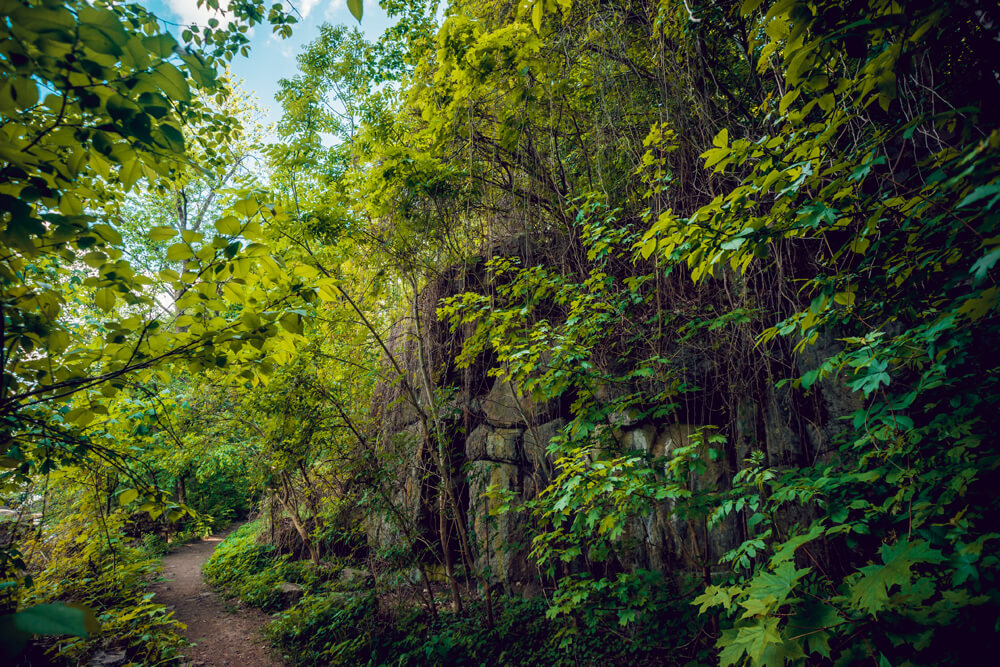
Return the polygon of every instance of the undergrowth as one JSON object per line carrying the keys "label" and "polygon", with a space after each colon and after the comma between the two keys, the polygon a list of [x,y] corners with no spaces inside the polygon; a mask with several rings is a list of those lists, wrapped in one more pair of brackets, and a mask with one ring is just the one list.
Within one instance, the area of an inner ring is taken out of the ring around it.
{"label": "undergrowth", "polygon": [[278,610],[282,601],[280,586],[283,582],[297,584],[307,593],[317,590],[325,583],[326,577],[325,571],[317,571],[310,562],[290,560],[288,554],[279,554],[272,544],[258,544],[258,536],[263,527],[263,522],[257,521],[244,524],[227,537],[216,549],[203,568],[206,580],[227,596],[234,597],[251,606],[270,611]]}
{"label": "undergrowth", "polygon": [[34,539],[26,543],[26,553],[38,559],[44,553],[47,560],[29,587],[24,588],[22,602],[25,607],[44,603],[61,602],[85,605],[95,612],[100,630],[89,637],[40,637],[34,641],[19,662],[24,665],[70,665],[91,664],[101,653],[117,657],[121,664],[148,665],[173,664],[185,642],[179,634],[181,625],[164,605],[157,603],[152,592],[147,591],[148,584],[159,569],[159,550],[139,542],[133,544],[116,536],[121,532],[121,514],[112,515],[104,522],[95,523],[80,514],[65,518],[42,544]]}
{"label": "undergrowth", "polygon": [[207,579],[224,593],[256,607],[274,612],[282,606],[281,582],[297,583],[302,589],[302,595],[285,609],[276,612],[264,634],[292,665],[385,665],[406,666],[429,665],[541,665],[564,666],[592,664],[637,665],[708,664],[708,651],[690,638],[698,636],[700,624],[694,607],[661,591],[658,598],[650,600],[642,622],[625,627],[600,616],[554,616],[545,598],[501,598],[495,602],[496,622],[492,629],[483,623],[484,612],[479,601],[470,604],[462,615],[440,610],[435,618],[424,607],[394,614],[379,609],[375,590],[345,590],[332,575],[338,568],[317,569],[308,561],[290,561],[287,555],[277,555],[273,546],[257,543],[262,524],[248,523],[229,536],[217,549],[204,568]]}
{"label": "undergrowth", "polygon": [[378,614],[374,596],[330,593],[305,596],[297,605],[279,614],[267,630],[268,637],[294,665],[446,665],[453,666],[496,665],[537,665],[568,666],[597,664],[631,665],[707,664],[707,659],[681,637],[696,635],[691,611],[679,607],[643,628],[643,632],[630,637],[612,627],[578,623],[578,619],[548,618],[548,603],[542,598],[503,598],[497,605],[496,624],[491,629],[482,621],[484,611],[475,603],[463,614],[442,612],[434,619],[424,609],[400,616]]}

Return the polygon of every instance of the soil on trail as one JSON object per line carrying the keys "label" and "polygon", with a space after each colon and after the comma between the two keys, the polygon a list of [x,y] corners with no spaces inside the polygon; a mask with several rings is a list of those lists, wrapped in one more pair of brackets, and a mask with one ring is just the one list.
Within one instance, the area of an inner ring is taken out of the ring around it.
{"label": "soil on trail", "polygon": [[202,577],[201,568],[230,530],[181,547],[163,558],[165,581],[154,584],[151,589],[156,592],[156,600],[174,609],[176,619],[188,626],[182,634],[195,645],[185,650],[185,665],[257,667],[279,667],[285,664],[264,645],[258,634],[269,618],[259,610],[235,606],[235,602],[225,601],[210,589]]}

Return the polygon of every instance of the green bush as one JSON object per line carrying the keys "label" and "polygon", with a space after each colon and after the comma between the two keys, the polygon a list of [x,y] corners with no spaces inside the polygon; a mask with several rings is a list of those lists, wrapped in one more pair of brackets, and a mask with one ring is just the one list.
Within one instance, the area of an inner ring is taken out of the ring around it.
{"label": "green bush", "polygon": [[258,536],[263,528],[261,520],[245,524],[232,533],[218,547],[203,568],[206,578],[211,585],[220,589],[223,594],[238,598],[248,605],[271,611],[277,610],[282,602],[279,588],[281,583],[288,582],[301,586],[306,593],[318,592],[326,587],[329,570],[316,568],[311,561],[291,560],[288,554],[278,554],[272,544],[258,544]]}
{"label": "green bush", "polygon": [[[495,626],[488,628],[481,603],[473,603],[460,615],[441,610],[435,619],[423,608],[392,616],[379,613],[375,597],[371,593],[343,591],[327,574],[332,570],[316,569],[310,561],[290,561],[287,555],[277,555],[272,546],[258,544],[257,538],[264,525],[259,522],[241,526],[218,547],[204,569],[209,582],[248,604],[273,611],[281,605],[280,582],[293,582],[303,587],[304,595],[291,607],[275,614],[275,619],[264,632],[292,665],[375,665],[413,666],[546,665],[567,667],[584,664],[637,665],[698,664],[708,662],[708,649],[689,639],[700,634],[696,608],[675,595],[649,572],[626,576],[621,585],[607,591],[596,582],[581,580],[557,594],[554,607],[544,599],[501,598],[495,604]],[[559,607],[562,597],[585,595],[593,604],[587,613],[570,612]],[[640,605],[645,611],[636,617],[633,606]],[[632,610],[626,619],[620,611],[626,608]]]}
{"label": "green bush", "polygon": [[124,652],[125,659],[136,665],[169,664],[186,643],[179,634],[180,625],[164,605],[156,603],[152,592],[146,592],[146,586],[159,567],[155,543],[134,547],[114,536],[120,533],[124,514],[119,513],[108,517],[104,525],[97,524],[81,514],[67,516],[48,534],[44,545],[31,541],[25,547],[31,552],[39,554],[44,547],[48,560],[34,578],[34,585],[23,590],[22,608],[44,603],[65,602],[82,604],[96,613],[101,630],[89,637],[38,637],[29,647],[23,664],[86,665],[99,650],[113,653]]}
{"label": "green bush", "polygon": [[266,628],[267,637],[295,664],[308,665],[312,664],[351,665],[366,664],[365,656],[371,653],[375,615],[374,599],[369,595],[354,596],[344,593],[325,592],[304,596],[294,607],[277,615],[276,620]]}
{"label": "green bush", "polygon": [[142,534],[141,542],[139,549],[150,557],[161,557],[165,555],[169,552],[170,546],[166,541],[162,535],[151,533]]}
{"label": "green bush", "polygon": [[707,651],[692,646],[689,637],[697,632],[694,623],[694,610],[687,605],[657,608],[659,613],[637,632],[627,633],[622,629],[564,617],[552,619],[548,615],[549,605],[542,599],[505,599],[497,602],[496,625],[489,629],[484,621],[485,611],[478,605],[472,605],[463,616],[441,611],[435,620],[422,610],[395,617],[378,616],[373,596],[328,591],[304,596],[294,607],[279,614],[265,632],[276,647],[295,665],[380,665],[409,666],[550,665],[555,667],[593,664],[632,665],[707,664]]}
{"label": "green bush", "polygon": [[203,568],[207,581],[227,595],[233,596],[252,606],[268,610],[274,610],[279,604],[278,587],[283,580],[282,568],[287,556],[276,556],[273,546],[258,544],[257,537],[261,528],[260,522],[250,522],[240,527],[225,539],[216,549]]}

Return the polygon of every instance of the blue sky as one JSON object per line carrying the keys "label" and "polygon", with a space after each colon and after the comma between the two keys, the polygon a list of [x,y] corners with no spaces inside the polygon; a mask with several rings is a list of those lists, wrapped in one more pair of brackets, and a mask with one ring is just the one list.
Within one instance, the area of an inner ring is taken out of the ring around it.
{"label": "blue sky", "polygon": [[[296,72],[296,56],[306,44],[317,37],[319,25],[326,23],[359,26],[357,22],[347,8],[345,0],[298,0],[284,3],[286,7],[293,6],[299,11],[299,22],[293,26],[293,37],[284,40],[272,34],[269,25],[257,25],[251,33],[251,53],[249,58],[237,57],[232,64],[232,71],[244,80],[246,89],[253,92],[268,115],[268,120],[274,122],[280,118],[280,108],[274,99],[279,79],[293,76]],[[142,0],[144,5],[165,21],[187,25],[193,22],[204,26],[213,14],[198,6],[197,0]],[[388,25],[388,19],[375,0],[364,0],[364,17],[359,27],[369,39],[376,39]]]}

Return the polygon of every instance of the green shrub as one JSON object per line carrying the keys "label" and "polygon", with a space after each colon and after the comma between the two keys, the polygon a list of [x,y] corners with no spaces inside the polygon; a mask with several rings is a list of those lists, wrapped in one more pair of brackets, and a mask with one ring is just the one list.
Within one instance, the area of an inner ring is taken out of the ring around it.
{"label": "green shrub", "polygon": [[372,650],[375,609],[374,601],[371,595],[356,596],[335,592],[305,595],[294,607],[277,615],[276,620],[266,628],[267,637],[295,664],[359,665],[368,662],[366,657]]}
{"label": "green shrub", "polygon": [[153,542],[135,548],[114,535],[120,534],[124,514],[119,513],[108,517],[103,526],[80,514],[67,516],[48,533],[44,545],[29,541],[25,548],[33,553],[47,552],[48,560],[34,578],[34,585],[23,591],[22,608],[44,603],[67,602],[85,605],[96,613],[101,630],[89,638],[69,637],[38,637],[23,660],[28,664],[74,665],[87,664],[98,651],[113,653],[124,652],[126,660],[134,664],[169,664],[186,643],[179,634],[180,625],[164,605],[155,602],[153,593],[145,591],[147,584],[159,567]]}
{"label": "green shrub", "polygon": [[258,544],[257,537],[261,529],[261,522],[250,522],[240,527],[226,538],[216,549],[203,568],[207,581],[227,595],[233,596],[252,606],[267,610],[277,609],[280,598],[278,588],[283,579],[283,565],[288,556],[276,556],[273,546]]}
{"label": "green shrub", "polygon": [[659,605],[660,615],[649,618],[650,623],[640,628],[603,625],[565,616],[550,618],[550,605],[543,599],[507,598],[498,601],[495,626],[489,629],[484,621],[485,613],[481,607],[475,605],[466,616],[442,612],[435,621],[421,615],[394,625],[393,632],[381,634],[381,644],[373,654],[370,665],[447,665],[457,667],[487,665],[543,665],[557,667],[598,664],[631,666],[650,665],[699,664],[698,653],[690,644],[690,623],[695,615],[682,604]]}
{"label": "green shrub", "polygon": [[258,536],[263,528],[262,521],[245,524],[232,533],[220,544],[203,568],[206,578],[210,584],[220,589],[223,594],[238,598],[248,605],[271,611],[279,609],[282,602],[279,586],[284,582],[296,583],[307,593],[320,591],[328,585],[327,578],[330,571],[316,568],[311,561],[294,561],[286,554],[278,554],[272,545],[258,543]]}
{"label": "green shrub", "polygon": [[433,620],[423,609],[395,617],[378,616],[373,596],[328,591],[304,596],[294,607],[277,615],[266,631],[269,638],[294,665],[392,665],[397,667],[434,665],[463,666],[496,665],[544,665],[556,667],[594,664],[635,665],[707,664],[707,651],[694,647],[688,639],[698,631],[692,626],[695,616],[689,605],[660,605],[648,624],[629,633],[623,629],[566,617],[548,618],[549,605],[542,599],[505,599],[498,601],[494,628],[486,627],[484,609],[473,603],[463,616],[443,611]]}
{"label": "green shrub", "polygon": [[[605,589],[599,581],[577,580],[557,594],[553,605],[543,599],[500,598],[496,602],[494,627],[488,628],[481,603],[472,603],[461,616],[442,610],[435,619],[422,608],[393,616],[380,614],[373,594],[343,591],[327,574],[336,570],[316,569],[310,561],[293,561],[256,541],[264,525],[259,522],[241,526],[218,547],[204,569],[210,583],[251,605],[274,611],[282,604],[278,588],[282,581],[300,585],[305,593],[291,608],[279,611],[264,632],[292,665],[380,665],[409,666],[550,665],[554,667],[594,664],[621,665],[699,664],[707,661],[708,649],[689,639],[700,634],[695,607],[675,596],[660,578],[641,571],[623,578],[616,587]],[[563,609],[559,603],[563,598],[583,595],[593,603],[585,613]],[[634,607],[641,606],[645,611],[637,616]],[[620,610],[632,610],[626,618]]]}
{"label": "green shrub", "polygon": [[150,557],[161,557],[165,555],[169,552],[170,546],[161,535],[153,533],[145,533],[141,539],[140,550]]}

